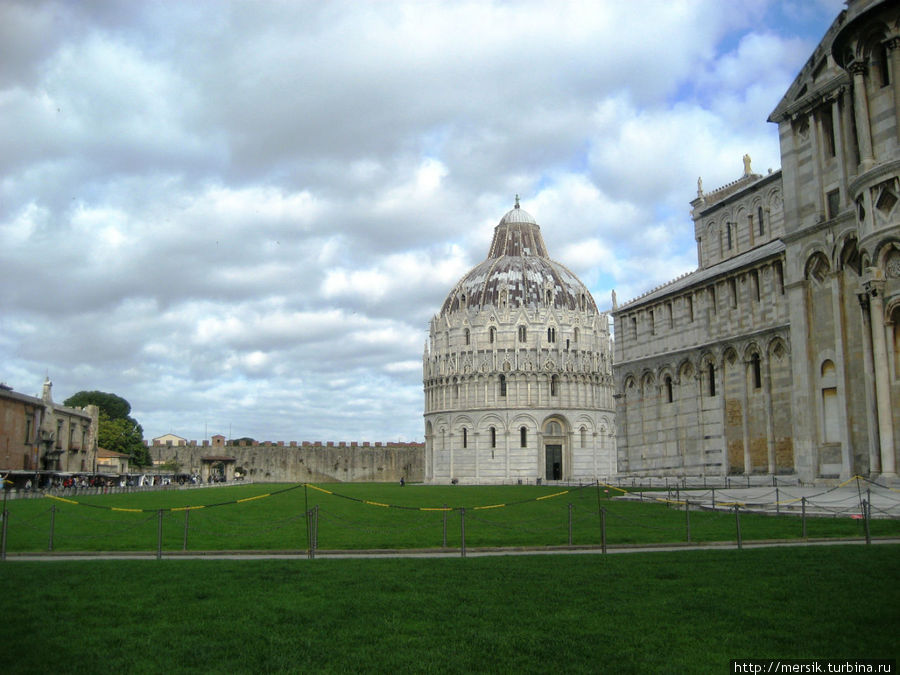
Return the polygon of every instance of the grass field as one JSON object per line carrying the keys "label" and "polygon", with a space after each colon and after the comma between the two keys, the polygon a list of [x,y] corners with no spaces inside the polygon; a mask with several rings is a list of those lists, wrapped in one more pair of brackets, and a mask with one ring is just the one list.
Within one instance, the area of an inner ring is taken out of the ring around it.
{"label": "grass field", "polygon": [[653,554],[524,556],[491,558],[255,561],[193,560],[63,562],[7,562],[0,566],[0,609],[4,620],[4,673],[67,672],[508,672],[727,673],[734,658],[897,658],[896,628],[900,623],[900,545],[844,546],[671,552]]}
{"label": "grass field", "polygon": [[[445,519],[447,547],[460,547],[463,514],[457,510],[446,512],[419,508],[465,507],[466,547],[505,546],[556,546],[568,544],[571,503],[572,541],[574,545],[599,545],[602,538],[600,508],[606,511],[606,537],[609,545],[685,542],[688,534],[685,511],[662,504],[612,501],[594,487],[571,489],[564,495],[559,488],[543,486],[400,486],[392,484],[329,484],[322,487],[345,496],[285,485],[259,484],[208,489],[74,497],[78,504],[46,499],[9,501],[8,552],[36,552],[49,550],[52,519],[53,551],[156,551],[159,528],[158,510],[162,509],[162,551],[251,550],[306,550],[307,542],[306,510],[318,507],[318,548],[323,549],[431,548],[443,546]],[[798,517],[745,513],[740,516],[742,537],[747,540],[800,538],[802,525]],[[735,541],[737,520],[731,512],[692,511],[689,518],[692,542]],[[807,518],[807,537],[863,537],[863,521],[846,518]],[[900,536],[900,520],[875,520],[870,523],[872,536]],[[384,503],[407,508],[386,508]]]}

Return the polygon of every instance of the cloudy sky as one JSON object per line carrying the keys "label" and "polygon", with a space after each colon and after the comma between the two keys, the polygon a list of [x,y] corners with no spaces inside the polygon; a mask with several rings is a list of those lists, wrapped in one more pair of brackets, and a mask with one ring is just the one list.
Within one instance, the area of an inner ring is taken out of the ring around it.
{"label": "cloudy sky", "polygon": [[214,433],[265,440],[418,440],[423,438],[421,360],[429,320],[458,278],[485,257],[494,226],[520,193],[523,206],[540,224],[552,257],[572,268],[590,288],[601,309],[609,309],[611,288],[623,301],[697,266],[689,206],[700,175],[707,191],[739,177],[745,152],[759,174],[779,167],[776,127],[765,120],[840,9],[842,0],[446,2],[333,1],[185,2],[0,0],[0,381],[33,395],[49,373],[57,402],[84,388],[113,392],[129,400],[147,438],[170,432],[198,441]]}

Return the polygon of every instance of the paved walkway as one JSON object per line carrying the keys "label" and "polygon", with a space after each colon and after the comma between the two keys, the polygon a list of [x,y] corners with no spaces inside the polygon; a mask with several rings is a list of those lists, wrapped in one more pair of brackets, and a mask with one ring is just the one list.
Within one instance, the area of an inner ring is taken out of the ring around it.
{"label": "paved walkway", "polygon": [[719,488],[699,488],[659,490],[619,495],[617,499],[669,500],[682,503],[686,500],[705,508],[728,509],[739,503],[742,509],[771,512],[794,513],[799,514],[804,507],[808,515],[858,516],[862,514],[861,502],[866,499],[871,505],[871,518],[900,517],[900,490],[862,483],[859,487],[854,483],[835,488],[790,486],[782,487]]}
{"label": "paved walkway", "polygon": [[[349,551],[345,550],[319,550],[315,552],[315,559],[430,558],[458,558],[463,556],[459,548],[443,550],[429,549],[406,550],[402,549]],[[303,560],[310,559],[306,551],[283,552],[228,551],[203,553],[163,552],[160,559],[167,560]],[[603,555],[603,549],[598,546],[555,547],[467,548],[465,557],[486,557],[540,555]],[[101,553],[84,553],[8,554],[5,562],[35,562],[106,560],[157,560],[156,554],[140,553]],[[608,546],[607,554],[652,553],[707,550],[734,550],[739,548],[736,542],[713,542],[701,544],[660,544],[640,546]],[[866,545],[865,539],[831,538],[827,539],[791,540],[770,540],[743,542],[742,549],[764,548],[852,545]],[[871,539],[871,545],[900,544],[900,537]]]}

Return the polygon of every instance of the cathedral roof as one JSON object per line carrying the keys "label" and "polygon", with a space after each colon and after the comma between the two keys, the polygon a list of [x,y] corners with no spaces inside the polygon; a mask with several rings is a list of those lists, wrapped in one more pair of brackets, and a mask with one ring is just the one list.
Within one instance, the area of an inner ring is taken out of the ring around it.
{"label": "cathedral roof", "polygon": [[517,198],[515,206],[503,216],[496,227],[487,258],[471,270],[459,281],[443,303],[440,314],[444,315],[464,308],[509,307],[535,308],[539,306],[567,309],[579,309],[598,312],[590,293],[580,280],[563,265],[550,259],[540,228],[534,218],[520,207]]}

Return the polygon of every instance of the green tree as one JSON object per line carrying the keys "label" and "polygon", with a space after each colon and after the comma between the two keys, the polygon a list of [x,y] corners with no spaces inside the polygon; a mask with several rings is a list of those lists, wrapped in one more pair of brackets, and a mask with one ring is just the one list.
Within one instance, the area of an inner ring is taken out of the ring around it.
{"label": "green tree", "polygon": [[100,410],[98,436],[98,444],[105,449],[129,455],[131,463],[139,467],[151,464],[149,452],[143,442],[143,431],[141,425],[130,416],[131,406],[127,400],[115,394],[97,391],[81,391],[65,400],[64,405],[71,407],[83,407],[87,405],[97,405]]}

